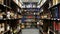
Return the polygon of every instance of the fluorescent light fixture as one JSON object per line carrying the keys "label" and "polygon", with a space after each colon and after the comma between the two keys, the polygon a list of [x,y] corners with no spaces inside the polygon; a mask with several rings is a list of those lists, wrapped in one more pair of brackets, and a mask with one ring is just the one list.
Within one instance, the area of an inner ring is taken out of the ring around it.
{"label": "fluorescent light fixture", "polygon": [[22,4],[24,3],[20,0],[20,3]]}
{"label": "fluorescent light fixture", "polygon": [[40,0],[38,3],[39,6],[41,7],[47,0]]}

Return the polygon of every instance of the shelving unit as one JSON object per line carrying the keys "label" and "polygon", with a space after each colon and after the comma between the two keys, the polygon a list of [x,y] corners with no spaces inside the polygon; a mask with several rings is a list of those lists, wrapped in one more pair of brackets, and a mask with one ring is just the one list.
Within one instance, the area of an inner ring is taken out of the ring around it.
{"label": "shelving unit", "polygon": [[[8,34],[9,32],[11,34],[13,33],[13,34],[17,34],[18,32],[21,32],[22,29],[29,29],[31,28],[34,29],[34,28],[39,29],[39,31],[41,31],[42,33],[46,33],[47,34],[48,31],[48,34],[51,34],[52,33],[52,34],[60,34],[59,30],[60,31],[60,27],[59,26],[60,26],[60,0],[41,0],[40,3],[39,2],[21,2],[20,0],[2,0],[0,1],[0,29],[1,29],[0,31],[0,33],[3,33],[3,34]],[[40,6],[39,8],[38,6]],[[2,25],[2,24],[4,24]],[[3,26],[3,25],[5,25]],[[3,29],[3,30],[2,29]],[[1,31],[2,30],[2,31]]]}
{"label": "shelving unit", "polygon": [[2,8],[6,8],[10,9],[12,8],[6,5],[0,4],[0,5]]}
{"label": "shelving unit", "polygon": [[[59,12],[60,8],[59,10],[60,2],[60,0],[49,0],[49,8],[48,8],[51,12],[51,18],[50,22],[51,20],[50,26],[51,30],[50,28],[50,34],[52,33],[55,34],[60,34],[60,33],[59,30],[60,32],[59,28],[60,30],[59,26],[60,16],[59,18],[60,10]],[[52,11],[53,11],[53,12],[52,13]]]}
{"label": "shelving unit", "polygon": [[[0,4],[1,7],[0,9],[3,10],[3,11],[6,15],[4,15],[4,18],[0,19],[0,21],[6,21],[5,25],[6,25],[6,28],[5,28],[6,29],[5,32],[2,33],[8,34],[8,31],[7,31],[7,23],[10,26],[10,29],[9,30],[11,33],[14,33],[14,32],[17,33],[15,32],[18,29],[16,28],[19,23],[19,26],[22,26],[20,27],[22,30],[23,28],[30,28],[31,27],[31,28],[39,28],[40,29],[40,23],[39,23],[39,20],[45,21],[44,20],[51,20],[46,18],[43,18],[43,17],[41,18],[41,16],[44,16],[44,11],[41,13],[41,8],[44,10],[43,6],[45,6],[46,5],[46,3],[44,3],[42,5],[40,5],[41,7],[37,8],[37,3],[36,2],[31,3],[32,6],[28,8],[21,8],[21,4],[19,0],[16,0],[18,3],[15,2],[14,0],[6,0],[6,1],[4,1],[4,4]],[[24,22],[25,19],[29,20],[29,21],[26,21]],[[30,24],[31,23],[31,25],[28,25],[26,23]],[[8,13],[11,13],[11,16]],[[35,5],[35,7],[33,7],[33,5]],[[22,13],[26,13],[26,15]],[[23,22],[19,22],[19,20]],[[47,2],[47,1],[44,1],[44,2]],[[29,15],[27,15],[27,12]],[[9,1],[9,3],[7,1]],[[40,14],[42,15],[40,16]],[[7,15],[9,15],[8,17]],[[31,18],[32,20],[30,20]],[[4,8],[1,8],[4,7]],[[42,3],[43,1],[41,3]],[[18,10],[18,9],[20,9]],[[31,14],[31,13],[33,13]],[[24,17],[24,16],[26,16]],[[36,17],[36,16],[38,16]],[[32,18],[32,17],[34,17]],[[12,22],[14,22],[12,23]],[[13,26],[13,25],[15,25]],[[41,26],[43,26],[41,25]],[[26,4],[26,3],[25,3]],[[30,3],[29,3],[30,4]],[[32,7],[33,7],[33,8]],[[4,9],[4,10],[3,9]],[[15,16],[16,15],[16,16]],[[10,17],[9,16],[10,16]],[[13,17],[14,16],[14,17]],[[21,19],[21,20],[20,20]],[[25,25],[26,24],[26,25]],[[12,30],[12,31],[11,31]]]}
{"label": "shelving unit", "polygon": [[[18,9],[20,10],[22,8],[20,7],[20,1],[18,0],[17,1],[19,1],[19,3],[17,5],[16,2],[13,1],[13,0],[2,0],[0,2],[2,2],[2,3],[0,3],[0,12],[1,14],[0,14],[0,21],[3,21],[3,23],[5,26],[4,26],[4,31],[2,31],[0,30],[1,31],[0,33],[2,34],[3,33],[3,34],[7,34],[9,33],[11,34],[14,33],[15,30],[16,30],[16,27],[17,27],[21,25],[18,25],[19,24],[19,20],[22,18],[18,17],[20,14],[18,13]],[[0,22],[0,24],[3,24]],[[0,29],[2,29],[1,26]],[[1,25],[3,27],[3,25]],[[9,28],[9,30],[7,30]],[[17,8],[19,8],[17,9]],[[3,1],[3,2],[2,1]],[[11,31],[12,30],[12,31]]]}
{"label": "shelving unit", "polygon": [[[60,20],[59,14],[60,14],[60,8],[59,7],[60,6],[60,3],[59,0],[56,0],[55,5],[54,2],[55,0],[48,0],[40,7],[40,16],[41,18],[39,20],[43,20],[43,30],[44,32],[47,32],[47,28],[49,30],[49,28],[52,28],[50,29],[51,32],[49,34],[59,34],[59,32],[56,32],[55,28],[57,29],[60,29],[60,28],[58,28],[59,27],[59,25],[57,25],[57,23],[60,24],[58,23]],[[56,27],[55,24],[53,24],[54,21],[56,23]],[[48,5],[50,5],[48,6]],[[56,23],[56,22],[58,22]],[[56,8],[56,9],[55,9]],[[57,8],[58,8],[58,9]],[[46,21],[46,22],[45,21]],[[55,26],[55,27],[54,26]],[[54,28],[53,27],[54,27]],[[59,30],[58,30],[59,31]]]}

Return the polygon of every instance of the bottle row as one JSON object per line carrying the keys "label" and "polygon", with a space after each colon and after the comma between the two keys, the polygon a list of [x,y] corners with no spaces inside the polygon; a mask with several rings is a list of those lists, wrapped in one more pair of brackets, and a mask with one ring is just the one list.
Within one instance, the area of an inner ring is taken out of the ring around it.
{"label": "bottle row", "polygon": [[[4,23],[0,23],[0,32],[1,34],[5,33],[5,32],[10,30],[10,26],[9,25]],[[8,26],[5,26],[6,25]],[[6,29],[6,30],[5,31],[5,29]]]}
{"label": "bottle row", "polygon": [[21,28],[40,28],[38,27],[43,26],[43,21],[41,20],[38,22],[29,22],[21,23]]}
{"label": "bottle row", "polygon": [[[10,17],[15,18],[14,15],[14,13],[7,12],[7,15],[5,12],[1,12],[3,13],[0,13],[0,19],[4,19],[5,18],[10,19]],[[16,17],[16,14],[15,15]]]}

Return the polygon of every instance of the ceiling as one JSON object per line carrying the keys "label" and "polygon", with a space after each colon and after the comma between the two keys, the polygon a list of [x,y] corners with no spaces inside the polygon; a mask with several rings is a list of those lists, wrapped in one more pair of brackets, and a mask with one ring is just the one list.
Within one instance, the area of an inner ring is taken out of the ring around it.
{"label": "ceiling", "polygon": [[23,2],[39,2],[41,0],[20,0]]}
{"label": "ceiling", "polygon": [[40,7],[40,3],[45,0],[20,0],[21,4],[22,3],[21,7],[25,5],[33,4],[34,5],[38,5],[36,6]]}

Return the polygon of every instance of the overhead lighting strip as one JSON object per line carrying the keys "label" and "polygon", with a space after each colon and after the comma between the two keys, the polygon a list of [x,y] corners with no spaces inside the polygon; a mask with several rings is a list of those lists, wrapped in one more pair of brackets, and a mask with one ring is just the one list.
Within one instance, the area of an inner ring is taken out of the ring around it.
{"label": "overhead lighting strip", "polygon": [[41,4],[42,0],[39,0],[38,4]]}

